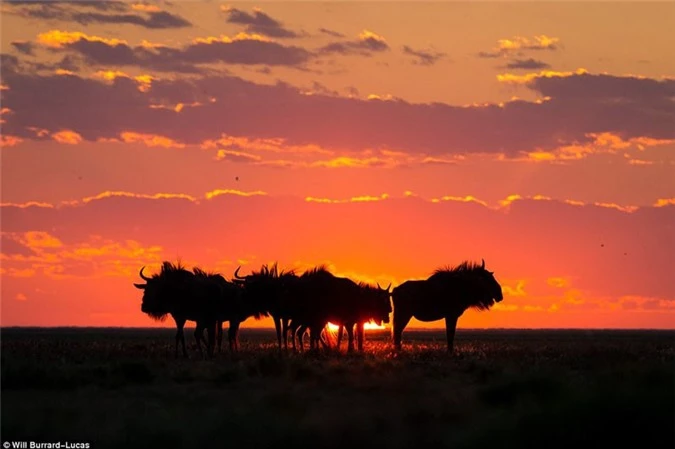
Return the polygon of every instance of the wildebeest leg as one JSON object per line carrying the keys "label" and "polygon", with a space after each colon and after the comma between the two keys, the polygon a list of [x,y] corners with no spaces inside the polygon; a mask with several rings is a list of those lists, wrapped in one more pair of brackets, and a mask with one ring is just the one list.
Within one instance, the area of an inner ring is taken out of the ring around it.
{"label": "wildebeest leg", "polygon": [[175,356],[178,357],[178,348],[179,340],[182,344],[182,348],[183,356],[187,358],[187,354],[185,346],[184,332],[183,331],[186,320],[184,319],[179,319],[174,317],[175,323],[176,321],[177,331],[175,339]]}
{"label": "wildebeest leg", "polygon": [[197,322],[196,327],[194,333],[194,335],[199,353],[202,354],[201,341],[203,337],[203,331],[205,327],[202,323]]}
{"label": "wildebeest leg", "polygon": [[321,336],[321,334],[324,327],[325,326],[319,325],[314,326],[310,327],[310,341],[314,341],[314,348],[319,351],[319,344],[320,344],[325,348],[329,346],[322,341]]}
{"label": "wildebeest leg", "polygon": [[347,326],[348,342],[348,352],[350,353],[354,351],[354,333],[353,324],[349,323],[351,325]]}
{"label": "wildebeest leg", "polygon": [[305,349],[305,343],[302,339],[302,337],[305,332],[305,327],[301,324],[295,332],[295,336],[298,340],[298,350],[302,353]]}
{"label": "wildebeest leg", "polygon": [[310,337],[310,351],[313,350],[318,350],[318,346],[320,339],[320,334],[322,329],[323,328],[315,325],[313,325],[309,327]]}
{"label": "wildebeest leg", "polygon": [[286,351],[288,350],[288,339],[289,323],[291,321],[287,318],[283,318],[281,323],[282,325],[283,344]]}
{"label": "wildebeest leg", "polygon": [[345,326],[341,324],[339,327],[337,335],[336,351],[340,352],[341,342]]}
{"label": "wildebeest leg", "polygon": [[314,348],[316,334],[313,328],[311,327],[310,326],[309,330],[310,344],[309,349],[311,352]]}
{"label": "wildebeest leg", "polygon": [[296,341],[295,339],[298,326],[293,320],[291,320],[289,326],[291,341],[293,351],[296,351]]}
{"label": "wildebeest leg", "polygon": [[278,341],[278,346],[280,351],[282,348],[282,340],[281,319],[277,316],[273,316],[275,327],[276,332]]}
{"label": "wildebeest leg", "polygon": [[213,323],[208,323],[207,328],[207,336],[208,340],[207,345],[207,353],[209,358],[212,358],[214,354],[215,344],[216,322],[211,322]]}
{"label": "wildebeest leg", "polygon": [[321,344],[324,349],[328,350],[330,349],[330,345],[325,336],[324,328],[323,327],[319,333],[319,337],[318,340]]}
{"label": "wildebeest leg", "polygon": [[445,317],[446,325],[447,349],[449,353],[453,354],[454,336],[455,338],[456,328],[457,322],[459,317],[451,316]]}
{"label": "wildebeest leg", "polygon": [[393,318],[392,335],[394,345],[396,350],[401,350],[402,333],[405,328],[409,322],[412,318],[412,314],[405,314],[400,311],[394,310]]}
{"label": "wildebeest leg", "polygon": [[293,331],[294,333],[294,338],[297,338],[297,340],[299,347],[299,351],[302,352],[304,351],[304,336],[307,329],[307,326],[299,324],[296,323]]}
{"label": "wildebeest leg", "polygon": [[232,352],[239,349],[238,338],[238,334],[240,323],[238,320],[230,320],[230,325],[228,329],[228,337],[230,352]]}
{"label": "wildebeest leg", "polygon": [[[286,330],[287,333],[290,333],[291,345],[291,346],[294,351],[296,350],[295,335],[295,331],[294,326],[297,324],[291,319]],[[288,335],[283,338],[288,338]]]}
{"label": "wildebeest leg", "polygon": [[288,321],[286,318],[282,318],[281,321],[281,332],[283,344],[284,349],[287,350],[288,348],[287,340],[288,328]]}
{"label": "wildebeest leg", "polygon": [[300,352],[304,352],[304,339],[303,341],[304,334],[308,326],[304,325],[300,325],[297,331],[296,332]]}
{"label": "wildebeest leg", "polygon": [[217,334],[217,338],[218,342],[217,341],[218,347],[218,351],[220,354],[222,346],[223,329],[223,325],[224,321],[218,321],[216,330]]}
{"label": "wildebeest leg", "polygon": [[364,322],[361,322],[357,323],[357,338],[358,350],[359,352],[363,352],[364,347],[365,329],[365,324]]}
{"label": "wildebeest leg", "polygon": [[299,335],[298,340],[300,343],[300,349],[304,351],[305,349],[305,334],[309,332],[309,349],[312,349],[312,336],[311,332],[306,324],[303,324],[298,332],[300,333],[300,337]]}

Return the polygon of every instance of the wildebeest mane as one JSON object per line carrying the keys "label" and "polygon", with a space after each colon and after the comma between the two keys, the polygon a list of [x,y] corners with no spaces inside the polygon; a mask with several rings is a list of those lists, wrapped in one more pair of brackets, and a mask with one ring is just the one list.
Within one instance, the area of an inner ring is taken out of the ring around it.
{"label": "wildebeest mane", "polygon": [[467,301],[466,307],[478,310],[489,310],[494,303],[493,298],[485,293],[485,274],[493,274],[485,269],[484,263],[478,263],[466,260],[455,266],[446,266],[438,268],[434,272],[427,280],[447,285],[453,285],[454,281],[461,281],[462,289],[473,292],[481,292],[480,294],[466,293],[460,296],[451,295],[447,298],[455,300],[460,299]]}
{"label": "wildebeest mane", "polygon": [[279,293],[283,287],[283,284],[288,277],[295,277],[295,270],[291,269],[280,269],[276,261],[272,264],[263,264],[259,270],[252,270],[250,274],[244,277],[239,276],[236,270],[234,282],[245,288],[251,295],[247,301],[254,301],[246,306],[251,308],[249,311],[256,320],[270,315],[270,311],[279,308],[277,304]]}
{"label": "wildebeest mane", "polygon": [[192,271],[195,276],[202,279],[214,280],[219,280],[224,281],[225,279],[220,273],[216,272],[209,272],[201,268],[196,266],[195,268],[194,266]]}
{"label": "wildebeest mane", "polygon": [[373,285],[370,283],[362,281],[358,281],[360,282],[357,282],[358,287],[364,290],[371,291],[380,291],[381,289],[377,286]]}
{"label": "wildebeest mane", "polygon": [[461,263],[455,266],[448,265],[441,267],[437,268],[428,279],[430,280],[442,278],[449,275],[475,274],[476,273],[483,272],[484,268],[481,264],[466,260]]}
{"label": "wildebeest mane", "polygon": [[302,275],[301,277],[313,276],[318,275],[327,275],[333,277],[335,276],[333,275],[325,264],[321,264],[305,271]]}
{"label": "wildebeest mane", "polygon": [[163,261],[162,265],[159,272],[152,275],[150,278],[154,280],[166,280],[186,275],[191,275],[192,273],[178,260],[175,264],[171,262],[167,261]]}
{"label": "wildebeest mane", "polygon": [[253,270],[250,276],[262,277],[279,278],[285,276],[292,275],[296,274],[294,269],[286,270],[278,268],[278,264],[276,261],[273,265],[263,264],[258,271]]}

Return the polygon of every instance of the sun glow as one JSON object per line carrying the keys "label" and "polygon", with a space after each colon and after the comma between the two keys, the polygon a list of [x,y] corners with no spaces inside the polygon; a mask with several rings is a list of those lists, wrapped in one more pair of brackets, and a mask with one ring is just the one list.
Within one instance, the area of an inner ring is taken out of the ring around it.
{"label": "sun glow", "polygon": [[[378,324],[372,321],[370,322],[365,323],[364,328],[366,330],[375,330],[384,329],[387,327],[384,325]],[[334,324],[329,322],[328,325],[328,330],[332,332],[337,332],[339,329],[339,325]]]}

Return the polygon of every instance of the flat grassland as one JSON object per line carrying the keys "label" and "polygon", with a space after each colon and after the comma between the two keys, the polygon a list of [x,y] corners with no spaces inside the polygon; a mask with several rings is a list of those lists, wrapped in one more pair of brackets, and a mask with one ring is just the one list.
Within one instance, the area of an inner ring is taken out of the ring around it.
{"label": "flat grassland", "polygon": [[185,331],[191,359],[174,358],[172,329],[73,329],[3,328],[1,336],[2,440],[90,442],[92,448],[148,447],[273,447],[284,449],[359,447],[414,448],[428,446],[462,448],[547,448],[594,447],[675,448],[675,331],[550,331],[522,330],[458,331],[454,356],[446,354],[443,331],[405,331],[403,353],[393,353],[387,332],[369,331],[364,354],[317,353],[279,353],[272,331],[245,329],[241,332],[241,351],[232,355],[226,349],[210,361],[198,357],[190,328]]}

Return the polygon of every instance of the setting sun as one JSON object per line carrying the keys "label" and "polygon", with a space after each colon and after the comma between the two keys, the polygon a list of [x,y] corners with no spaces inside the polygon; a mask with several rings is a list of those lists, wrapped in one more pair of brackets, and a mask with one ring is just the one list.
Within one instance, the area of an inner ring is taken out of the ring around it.
{"label": "setting sun", "polygon": [[[367,330],[376,330],[385,329],[387,325],[379,325],[373,322],[368,322],[364,324],[364,329]],[[329,322],[328,325],[328,329],[332,332],[336,332],[339,330],[339,326],[335,324]]]}

